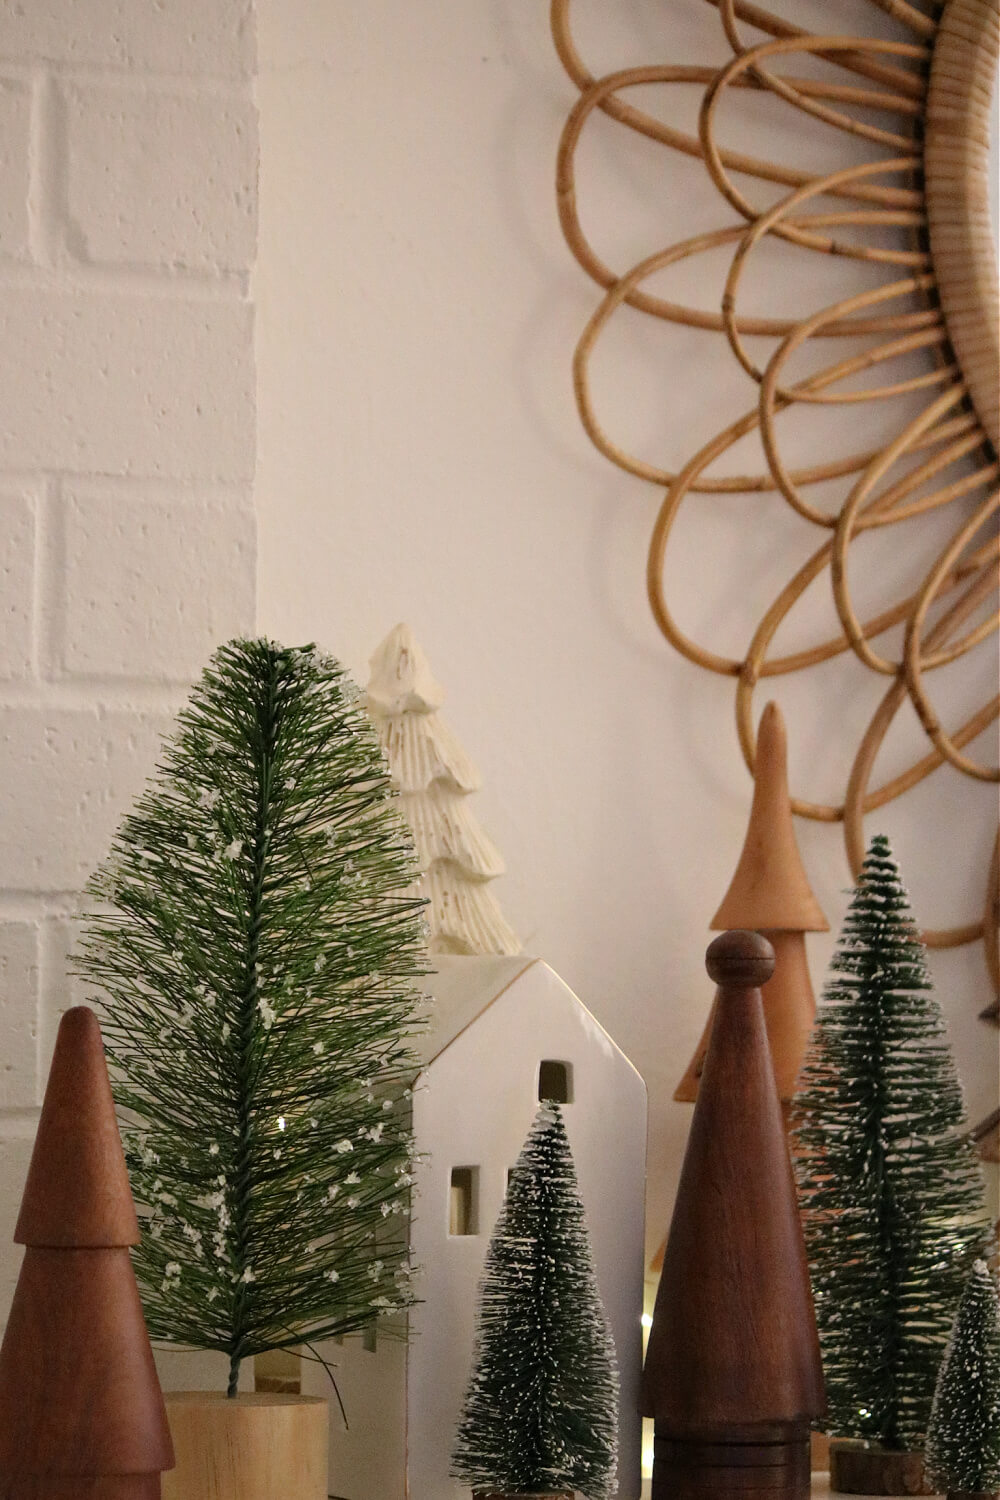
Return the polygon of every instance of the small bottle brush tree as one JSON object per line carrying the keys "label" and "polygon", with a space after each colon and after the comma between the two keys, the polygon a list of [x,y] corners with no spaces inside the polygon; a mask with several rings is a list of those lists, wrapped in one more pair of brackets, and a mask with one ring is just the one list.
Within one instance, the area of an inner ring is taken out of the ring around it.
{"label": "small bottle brush tree", "polygon": [[103,907],[91,918],[77,967],[104,991],[106,1040],[134,1192],[146,1215],[136,1265],[151,1335],[172,1344],[226,1353],[230,1363],[229,1395],[236,1395],[241,1361],[265,1351],[352,1332],[409,1301],[405,1241],[412,1151],[404,1096],[411,1071],[408,1037],[418,1023],[414,978],[425,971],[421,903],[408,894],[415,872],[411,841],[393,807],[384,762],[356,690],[336,663],[311,648],[284,649],[267,640],[237,640],[217,651],[163,751],[159,771],[117,833],[110,856],[90,885]]}
{"label": "small bottle brush tree", "polygon": [[473,1375],[465,1400],[453,1457],[453,1475],[481,1494],[561,1494],[578,1491],[590,1500],[603,1500],[614,1493],[617,1464],[618,1381],[615,1351],[595,1278],[589,1240],[567,1136],[557,1104],[543,1104],[510,1178],[503,1208],[488,1248],[480,1293]]}
{"label": "small bottle brush tree", "polygon": [[794,1103],[797,1175],[829,1403],[824,1430],[843,1438],[866,1439],[890,1450],[920,1449],[924,1441],[937,1372],[966,1276],[988,1233],[982,1174],[964,1120],[962,1095],[920,940],[887,838],[878,835],[871,844],[846,917]]}
{"label": "small bottle brush tree", "polygon": [[926,1457],[928,1477],[951,1495],[989,1495],[1000,1490],[1000,1300],[997,1288],[984,1261],[975,1262],[963,1294],[936,1387],[927,1438]]}

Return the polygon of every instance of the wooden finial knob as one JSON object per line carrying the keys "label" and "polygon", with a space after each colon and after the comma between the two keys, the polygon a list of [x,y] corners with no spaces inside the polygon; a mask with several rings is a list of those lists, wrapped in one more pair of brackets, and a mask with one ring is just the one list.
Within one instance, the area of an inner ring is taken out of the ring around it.
{"label": "wooden finial knob", "polygon": [[771,943],[759,933],[733,929],[722,934],[709,945],[706,955],[706,968],[711,979],[719,986],[735,988],[758,988],[767,983],[775,970],[775,954]]}

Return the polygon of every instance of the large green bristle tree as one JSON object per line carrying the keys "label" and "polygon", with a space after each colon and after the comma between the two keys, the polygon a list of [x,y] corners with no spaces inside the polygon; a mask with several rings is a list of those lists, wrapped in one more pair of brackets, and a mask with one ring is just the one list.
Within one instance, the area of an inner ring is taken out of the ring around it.
{"label": "large green bristle tree", "polygon": [[425,972],[422,905],[411,893],[416,870],[410,838],[393,805],[384,761],[354,686],[335,662],[312,648],[285,649],[267,640],[235,640],[217,651],[165,746],[157,774],[124,821],[90,887],[99,904],[87,927],[77,969],[100,988],[104,1031],[135,1196],[146,1216],[136,1263],[149,1330],[156,1340],[226,1353],[230,1362],[229,1395],[236,1394],[241,1360],[272,1349],[351,1332],[410,1302],[406,1220],[412,1176],[407,1084],[414,1068],[408,1039],[419,1024],[418,976]]}
{"label": "large green bristle tree", "polygon": [[827,1431],[840,1437],[866,1439],[896,1450],[923,1446],[938,1369],[966,1277],[989,1232],[982,1174],[966,1124],[962,1093],[908,897],[886,838],[877,835],[870,846],[845,919],[793,1106],[796,1166],[828,1399]]}

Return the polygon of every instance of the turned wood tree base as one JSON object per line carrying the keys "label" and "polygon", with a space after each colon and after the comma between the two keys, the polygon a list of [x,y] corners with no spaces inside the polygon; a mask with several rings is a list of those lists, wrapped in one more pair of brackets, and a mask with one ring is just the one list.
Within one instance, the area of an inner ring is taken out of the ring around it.
{"label": "turned wood tree base", "polygon": [[246,1393],[230,1399],[216,1392],[179,1392],[166,1394],[167,1413],[176,1457],[176,1468],[163,1476],[163,1500],[298,1500],[326,1500],[328,1492],[328,1405],[322,1399],[270,1393]]}
{"label": "turned wood tree base", "polygon": [[744,1491],[760,1492],[764,1500],[808,1500],[810,1492],[810,1450],[807,1430],[789,1434],[737,1432],[733,1440],[721,1434],[699,1440],[655,1432],[652,1500],[725,1500]]}
{"label": "turned wood tree base", "polygon": [[160,1474],[148,1474],[90,1477],[31,1476],[21,1479],[10,1477],[0,1480],[0,1500],[161,1500]]}
{"label": "turned wood tree base", "polygon": [[938,1493],[926,1480],[923,1452],[907,1452],[857,1445],[834,1439],[830,1448],[830,1486],[832,1492],[868,1495],[932,1495]]}

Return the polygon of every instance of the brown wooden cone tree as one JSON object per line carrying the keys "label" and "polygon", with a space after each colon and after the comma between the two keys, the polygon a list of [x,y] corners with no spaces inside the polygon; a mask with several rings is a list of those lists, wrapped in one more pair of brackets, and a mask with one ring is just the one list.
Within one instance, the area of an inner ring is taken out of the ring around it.
{"label": "brown wooden cone tree", "polygon": [[655,1420],[653,1500],[707,1500],[747,1488],[768,1489],[768,1500],[804,1500],[810,1489],[809,1425],[826,1407],[807,1265],[782,1114],[768,1046],[760,987],[771,977],[775,961],[771,945],[757,933],[729,931],[709,945],[706,967],[718,986],[715,1018],[687,1146],[650,1332],[643,1378],[643,1412]]}
{"label": "brown wooden cone tree", "polygon": [[[753,801],[743,851],[728,891],[710,925],[713,930],[741,929],[762,931],[775,950],[776,968],[764,997],[765,1022],[781,1101],[790,1103],[817,1009],[805,952],[805,932],[828,930],[829,925],[811,889],[796,842],[787,779],[787,736],[781,709],[770,701],[762,713],[757,739]],[[679,1102],[695,1102],[699,1082],[713,1022],[714,1006],[699,1045],[673,1097]]]}
{"label": "brown wooden cone tree", "polygon": [[160,1474],[174,1464],[167,1420],[129,1253],[139,1236],[97,1018],[89,1008],[68,1010],[61,1022],[15,1236],[26,1249],[0,1354],[0,1500],[160,1500]]}

